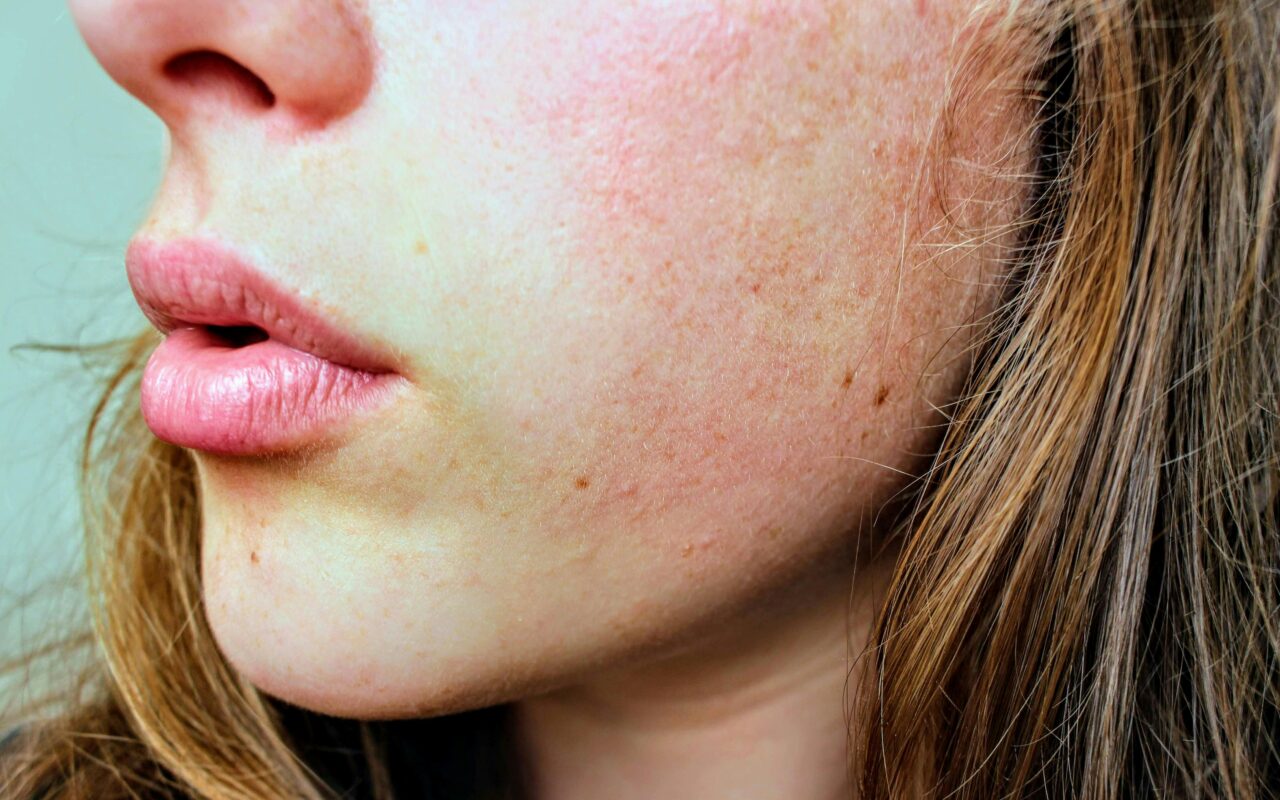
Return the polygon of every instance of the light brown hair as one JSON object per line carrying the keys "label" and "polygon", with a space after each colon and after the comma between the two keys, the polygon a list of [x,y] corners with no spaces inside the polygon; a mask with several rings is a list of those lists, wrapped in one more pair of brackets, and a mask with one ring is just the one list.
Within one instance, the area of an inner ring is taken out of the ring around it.
{"label": "light brown hair", "polygon": [[967,389],[951,410],[946,438],[906,527],[905,548],[875,638],[861,763],[865,797],[1266,797],[1280,787],[1280,536],[1277,526],[1280,392],[1280,272],[1275,251],[1276,191],[1280,186],[1280,10],[1275,3],[1244,0],[1013,2],[1003,23],[1024,54],[1039,160],[1002,304],[986,330]]}
{"label": "light brown hair", "polygon": [[[854,758],[864,797],[1186,797],[1263,798],[1280,786],[1280,548],[1276,515],[1280,476],[1280,270],[1274,250],[1280,167],[1280,6],[1265,0],[1002,0],[983,5],[984,32],[960,67],[953,112],[969,97],[963,87],[1015,77],[1031,118],[1035,169],[1019,176],[1028,188],[997,311],[979,324],[969,384],[948,411],[946,436],[901,525],[902,556],[863,666]],[[98,653],[69,707],[26,729],[4,768],[4,798],[171,796],[278,798],[334,796],[355,787],[366,796],[518,797],[519,768],[505,742],[502,708],[403,723],[360,723],[303,712],[260,694],[221,659],[201,611],[199,498],[190,454],[152,438],[138,416],[137,375],[156,334],[93,350],[118,363],[86,436],[81,470],[94,638],[69,639]],[[950,130],[943,120],[936,157],[945,158]]]}

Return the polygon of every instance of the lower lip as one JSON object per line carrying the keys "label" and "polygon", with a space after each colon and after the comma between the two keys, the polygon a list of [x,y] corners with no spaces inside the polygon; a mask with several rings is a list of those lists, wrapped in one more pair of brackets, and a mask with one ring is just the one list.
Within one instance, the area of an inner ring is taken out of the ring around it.
{"label": "lower lip", "polygon": [[375,373],[349,368],[289,347],[271,339],[235,348],[202,327],[174,329],[148,360],[141,384],[141,404],[145,422],[158,437],[173,444],[212,453],[231,455],[260,455],[282,452],[316,444],[337,433],[347,419],[385,404],[403,378],[395,373]]}

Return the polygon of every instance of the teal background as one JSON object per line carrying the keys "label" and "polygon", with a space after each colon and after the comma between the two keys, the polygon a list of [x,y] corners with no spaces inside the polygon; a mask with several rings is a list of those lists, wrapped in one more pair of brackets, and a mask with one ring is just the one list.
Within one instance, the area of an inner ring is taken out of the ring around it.
{"label": "teal background", "polygon": [[[94,383],[75,357],[15,350],[23,342],[89,343],[138,331],[147,324],[129,294],[122,258],[129,237],[144,217],[161,174],[165,132],[157,118],[105,76],[82,41],[64,4],[47,0],[0,0],[0,662],[41,636],[66,626],[66,614],[78,615],[76,589],[80,569],[75,471],[78,440],[94,398]],[[0,702],[12,701],[18,693],[0,683]],[[62,589],[49,583],[65,576]]]}

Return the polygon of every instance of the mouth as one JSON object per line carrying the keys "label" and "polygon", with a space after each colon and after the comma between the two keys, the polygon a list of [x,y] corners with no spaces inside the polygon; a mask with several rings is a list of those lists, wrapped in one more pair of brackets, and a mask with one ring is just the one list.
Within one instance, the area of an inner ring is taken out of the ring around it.
{"label": "mouth", "polygon": [[203,239],[156,242],[135,239],[125,255],[131,288],[142,312],[166,338],[149,359],[142,381],[142,413],[157,437],[178,445],[220,454],[259,455],[312,446],[350,428],[350,421],[385,404],[405,380],[399,373],[397,360],[390,352],[352,334],[325,306],[282,288],[224,246]]}
{"label": "mouth", "polygon": [[321,303],[303,301],[299,293],[283,288],[224,246],[209,241],[191,240],[164,242],[134,240],[125,257],[130,285],[141,311],[161,333],[168,334],[181,327],[202,327],[230,346],[243,348],[269,339],[326,360],[366,372],[381,373],[397,371],[396,360],[390,353],[352,335]]}
{"label": "mouth", "polygon": [[268,333],[259,327],[250,325],[236,326],[212,326],[206,326],[209,333],[220,341],[225,342],[228,347],[237,348],[268,340],[270,337]]}

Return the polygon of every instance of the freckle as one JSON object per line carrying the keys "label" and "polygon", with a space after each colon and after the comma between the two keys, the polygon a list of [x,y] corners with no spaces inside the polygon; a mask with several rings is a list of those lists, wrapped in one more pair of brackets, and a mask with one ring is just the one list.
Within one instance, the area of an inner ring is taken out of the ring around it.
{"label": "freckle", "polygon": [[750,287],[750,291],[754,294],[759,292],[761,287],[761,283],[753,283]]}
{"label": "freckle", "polygon": [[875,406],[882,406],[889,396],[889,387],[881,385],[875,397],[874,402]]}
{"label": "freckle", "polygon": [[259,557],[256,551],[251,551],[251,562],[255,564],[259,563]]}
{"label": "freckle", "polygon": [[590,485],[590,481],[589,477],[584,475],[576,478],[575,483],[576,488],[581,489],[587,489]]}
{"label": "freckle", "polygon": [[853,374],[851,370],[846,370],[841,384],[842,388],[846,389],[850,388],[853,381]]}
{"label": "freckle", "polygon": [[860,438],[860,441],[864,441],[868,438],[869,432],[864,430],[861,434],[859,438]]}
{"label": "freckle", "polygon": [[681,552],[681,556],[685,558],[689,557],[692,554],[694,547],[692,543],[686,543],[682,548]]}
{"label": "freckle", "polygon": [[428,245],[425,240],[420,239],[416,241],[414,249],[417,254],[422,255],[426,255],[429,251]]}

